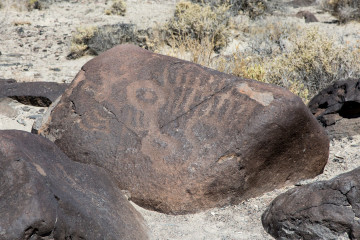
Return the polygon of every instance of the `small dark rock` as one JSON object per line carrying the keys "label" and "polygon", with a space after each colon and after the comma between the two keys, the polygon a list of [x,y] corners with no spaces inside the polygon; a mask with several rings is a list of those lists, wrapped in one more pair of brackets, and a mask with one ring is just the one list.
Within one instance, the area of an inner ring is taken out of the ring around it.
{"label": "small dark rock", "polygon": [[314,14],[308,11],[299,11],[296,15],[296,17],[300,18],[304,18],[305,19],[305,23],[315,22],[319,22],[318,21]]}
{"label": "small dark rock", "polygon": [[25,126],[27,125],[25,121],[23,120],[25,119],[18,119],[17,122],[22,125]]}
{"label": "small dark rock", "polygon": [[36,119],[42,117],[42,115],[37,115],[39,114],[35,115],[31,115],[26,118],[32,119]]}
{"label": "small dark rock", "polygon": [[24,106],[23,108],[22,106],[22,110],[26,112],[30,111],[30,108],[28,106]]}

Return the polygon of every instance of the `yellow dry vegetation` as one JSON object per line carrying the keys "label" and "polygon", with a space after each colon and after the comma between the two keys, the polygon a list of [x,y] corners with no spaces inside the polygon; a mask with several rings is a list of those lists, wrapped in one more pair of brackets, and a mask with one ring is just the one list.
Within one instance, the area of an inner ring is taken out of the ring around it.
{"label": "yellow dry vegetation", "polygon": [[113,2],[110,8],[110,9],[105,10],[105,14],[108,15],[116,15],[125,16],[126,10],[126,3],[122,0],[113,0]]}
{"label": "yellow dry vegetation", "polygon": [[71,42],[70,52],[69,56],[71,56],[71,58],[77,58],[82,56],[86,54],[89,48],[87,44],[88,42],[94,35],[98,28],[91,26],[87,27],[80,27],[76,28],[76,32],[73,34]]}

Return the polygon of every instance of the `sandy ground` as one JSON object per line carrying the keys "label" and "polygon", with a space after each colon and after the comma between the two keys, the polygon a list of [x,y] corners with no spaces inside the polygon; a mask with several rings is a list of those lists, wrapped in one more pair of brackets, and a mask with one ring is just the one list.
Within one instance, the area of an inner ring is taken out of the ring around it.
{"label": "sandy ground", "polygon": [[[103,11],[110,6],[105,4],[105,0],[91,1],[72,1],[55,3],[48,9],[40,11],[36,10],[31,12],[21,11],[21,7],[6,7],[0,10],[0,78],[12,78],[18,81],[36,81],[71,82],[83,64],[93,57],[88,56],[75,60],[67,60],[66,57],[69,52],[71,35],[78,26],[98,25],[123,22],[139,24],[145,28],[165,21],[170,18],[173,13],[176,1],[166,1],[162,0],[154,1],[128,1],[128,12],[125,17],[113,16],[106,16]],[[170,239],[194,240],[201,239],[237,240],[244,239],[258,240],[274,239],[263,230],[261,222],[261,214],[272,200],[281,193],[295,186],[292,185],[266,193],[256,198],[249,199],[236,206],[210,209],[201,213],[177,216],[168,215],[146,210],[133,204],[143,215],[151,231],[152,238],[161,240]],[[331,141],[329,161],[323,173],[314,179],[301,182],[296,185],[304,184],[309,182],[330,179],[341,173],[349,171],[360,166],[360,135],[349,138]],[[47,108],[41,108],[23,105],[11,99],[0,99],[0,129],[18,129],[30,131],[34,120],[45,112]],[[330,32],[336,31],[346,38],[354,39],[356,32],[352,24],[335,28],[331,25],[324,25],[324,29]],[[316,16],[320,19],[327,19],[331,17],[321,12]],[[10,0],[6,0],[5,4],[13,5]],[[293,13],[299,9],[292,9]]]}

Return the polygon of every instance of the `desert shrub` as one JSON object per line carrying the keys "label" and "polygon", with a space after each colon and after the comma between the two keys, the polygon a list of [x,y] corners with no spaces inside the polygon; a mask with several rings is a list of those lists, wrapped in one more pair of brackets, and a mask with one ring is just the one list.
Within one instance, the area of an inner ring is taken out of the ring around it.
{"label": "desert shrub", "polygon": [[[173,18],[166,25],[162,27],[163,32],[165,32],[165,38],[169,45],[181,45],[188,46],[190,49],[189,43],[196,43],[200,44],[203,42],[210,42],[214,50],[218,50],[227,44],[227,40],[229,33],[229,18],[230,16],[228,12],[229,6],[227,5],[222,5],[216,8],[212,8],[211,6],[207,5],[202,6],[202,5],[189,2],[181,2],[176,5],[176,10]],[[190,38],[196,41],[183,42]]]}
{"label": "desert shrub", "polygon": [[141,47],[148,48],[147,41],[152,35],[151,29],[145,29],[147,30],[140,29],[139,30],[135,24],[121,23],[117,23],[119,24],[114,24],[98,26],[96,31],[94,33],[93,37],[88,41],[87,45],[89,46],[90,50],[97,54],[105,51],[117,45],[125,43],[132,43],[136,45]]}
{"label": "desert shrub", "polygon": [[72,37],[70,50],[70,54],[66,57],[69,59],[73,59],[78,58],[87,54],[93,54],[90,49],[88,45],[88,44],[90,40],[94,35],[97,29],[96,27],[78,27]]}
{"label": "desert shrub", "polygon": [[344,23],[353,20],[360,20],[360,1],[358,0],[322,0],[321,3],[322,7],[326,10],[330,12],[339,19],[340,22]]}
{"label": "desert shrub", "polygon": [[34,9],[36,9],[41,10],[43,8],[42,3],[38,0],[28,0],[26,4],[27,9],[30,11]]}
{"label": "desert shrub", "polygon": [[[257,21],[250,22],[249,26],[242,30],[250,37],[248,42],[249,48],[248,50],[250,55],[255,54],[262,56],[274,56],[280,54],[285,51],[289,48],[289,42],[291,38],[298,34],[301,34],[302,26],[298,22],[294,22],[289,19],[285,19],[276,17],[268,17],[266,18],[257,20]],[[286,21],[287,22],[284,24],[280,22]]]}
{"label": "desert shrub", "polygon": [[217,7],[225,4],[226,5],[230,6],[230,9],[233,14],[237,14],[240,12],[247,13],[251,18],[255,18],[262,15],[269,9],[269,5],[267,0],[193,0],[191,1],[197,3],[202,4],[206,4],[215,7]]}
{"label": "desert shrub", "polygon": [[321,90],[333,82],[339,80],[343,80],[352,77],[360,76],[360,72],[359,59],[360,61],[359,49],[343,46],[336,44],[334,39],[322,33],[316,28],[311,28],[304,31],[300,36],[296,37],[291,51],[285,52],[264,64],[266,71],[265,82],[273,83],[287,88],[291,90],[302,97],[307,100]]}
{"label": "desert shrub", "polygon": [[268,54],[260,54],[255,51],[236,51],[230,56],[217,58],[212,60],[212,67],[218,70],[241,77],[249,78],[268,83],[279,85],[291,91],[302,98],[304,102],[308,102],[315,94],[335,81],[344,80],[350,77],[360,77],[360,48],[349,45],[343,45],[337,44],[333,38],[319,31],[317,28],[312,27],[310,28],[302,28],[301,30],[286,34],[289,42],[287,48]]}
{"label": "desert shrub", "polygon": [[212,67],[213,63],[213,57],[216,55],[214,51],[214,46],[213,42],[206,38],[200,41],[190,38],[185,38],[183,39],[170,41],[170,46],[166,46],[161,48],[157,48],[154,52],[178,58],[199,64],[208,67]]}
{"label": "desert shrub", "polygon": [[113,4],[111,5],[110,9],[108,9],[104,12],[108,15],[116,15],[125,16],[126,10],[126,3],[122,0],[113,0]]}
{"label": "desert shrub", "polygon": [[4,8],[3,7],[3,5],[1,1],[0,3],[0,9]]}

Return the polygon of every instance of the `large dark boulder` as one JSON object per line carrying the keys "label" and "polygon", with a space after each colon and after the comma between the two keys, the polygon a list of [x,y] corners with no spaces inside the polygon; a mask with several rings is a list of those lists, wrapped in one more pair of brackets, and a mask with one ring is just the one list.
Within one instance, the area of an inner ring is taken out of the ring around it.
{"label": "large dark boulder", "polygon": [[47,107],[60,96],[62,95],[65,90],[68,86],[68,84],[64,84],[49,82],[16,82],[12,79],[0,79],[0,98],[8,97],[16,100],[24,104],[43,107]]}
{"label": "large dark boulder", "polygon": [[262,216],[262,223],[267,232],[277,239],[301,239],[305,240],[324,239],[340,239],[340,236],[348,235],[349,239],[360,239],[360,224],[359,220],[360,216],[360,167],[350,172],[340,175],[329,181],[324,181],[306,185],[292,189],[277,197],[270,205]]}
{"label": "large dark boulder", "polygon": [[185,213],[238,202],[286,184],[295,182],[301,179],[313,177],[322,172],[328,157],[328,139],[322,128],[299,98],[282,88],[250,80],[242,79],[203,67],[199,65],[170,57],[159,55],[131,45],[123,45],[114,48],[89,61],[78,74],[39,132],[54,142],[72,159],[79,162],[100,166],[106,169],[117,178],[120,187],[130,191],[132,200],[142,206],[167,213]]}
{"label": "large dark boulder", "polygon": [[308,105],[311,111],[321,124],[325,127],[327,132],[331,138],[336,138],[347,137],[360,134],[360,79],[347,79],[349,80],[335,82],[334,84],[323,90],[312,99]]}
{"label": "large dark boulder", "polygon": [[82,164],[72,161],[51,142],[40,136],[21,131],[8,130],[0,132],[0,240],[21,239],[117,239],[140,240],[147,239],[147,231],[141,216],[130,204],[121,191],[103,169],[94,166]]}

